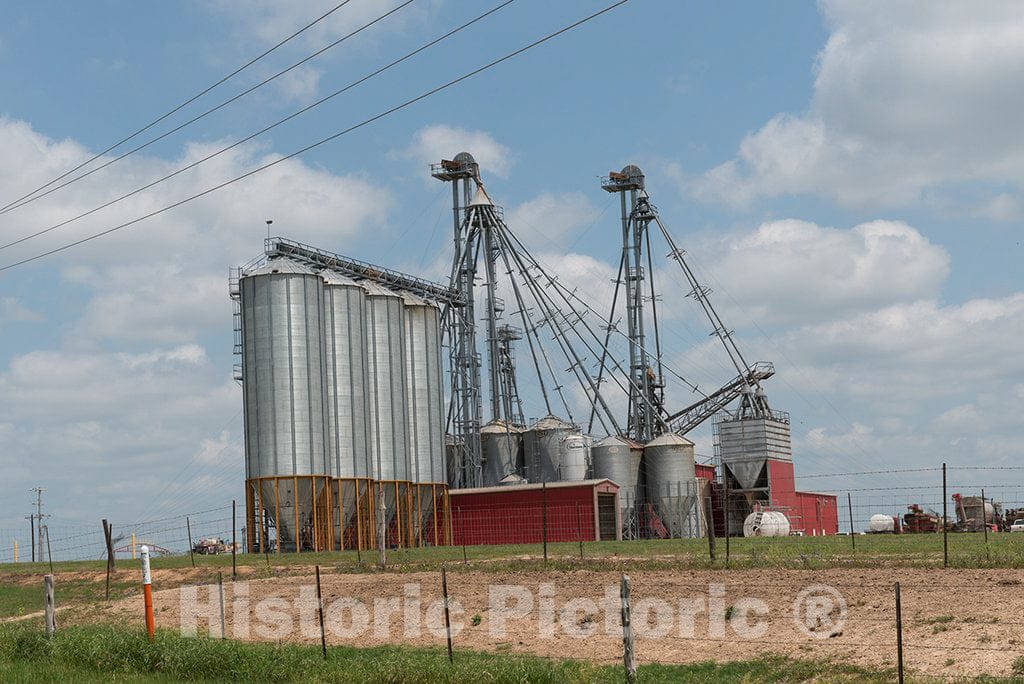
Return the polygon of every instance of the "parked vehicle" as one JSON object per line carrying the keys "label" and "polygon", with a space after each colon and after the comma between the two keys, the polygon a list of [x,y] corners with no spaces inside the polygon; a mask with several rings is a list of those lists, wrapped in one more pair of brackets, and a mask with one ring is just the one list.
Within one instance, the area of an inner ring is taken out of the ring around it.
{"label": "parked vehicle", "polygon": [[1024,518],[1018,519],[1013,522],[1010,528],[1010,532],[1024,532]]}

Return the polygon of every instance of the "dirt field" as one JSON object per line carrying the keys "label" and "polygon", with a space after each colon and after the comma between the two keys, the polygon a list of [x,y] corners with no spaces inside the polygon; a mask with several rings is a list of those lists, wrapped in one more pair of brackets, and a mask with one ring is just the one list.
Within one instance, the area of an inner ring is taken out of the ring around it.
{"label": "dirt field", "polygon": [[[894,667],[896,659],[894,582],[901,582],[905,659],[912,672],[935,675],[1008,675],[1014,660],[1024,655],[1024,570],[973,570],[921,571],[886,569],[654,571],[631,573],[633,617],[639,662],[679,663],[711,659],[721,661],[750,658],[765,652],[801,657],[829,658],[872,667]],[[455,648],[515,652],[613,662],[620,659],[619,573],[589,571],[497,573],[453,568],[448,575]],[[363,646],[390,643],[437,645],[445,643],[439,573],[322,574],[328,643]],[[227,633],[230,638],[319,643],[314,578],[311,574],[225,583]],[[198,632],[220,633],[217,593],[203,586],[184,590],[184,598],[193,593],[199,602],[182,604],[183,589],[155,591],[158,627],[175,629],[198,620]],[[143,599],[137,597],[72,612],[69,621],[143,622]],[[794,622],[794,600],[809,585],[828,585],[838,591],[846,605],[846,619],[840,623],[839,599],[825,591],[826,603],[800,601],[798,615],[805,618],[810,605],[809,633]],[[175,578],[185,570],[156,571],[154,587]]]}

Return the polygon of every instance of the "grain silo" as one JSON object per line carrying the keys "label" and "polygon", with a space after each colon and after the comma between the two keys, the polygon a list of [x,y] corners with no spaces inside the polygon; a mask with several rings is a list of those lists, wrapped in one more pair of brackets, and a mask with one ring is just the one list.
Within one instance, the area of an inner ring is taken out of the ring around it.
{"label": "grain silo", "polygon": [[411,492],[414,535],[406,544],[437,544],[445,529],[447,493],[446,456],[444,426],[443,380],[441,354],[440,313],[435,305],[410,293],[403,293],[404,321],[407,431],[409,449],[409,478],[413,483]]}
{"label": "grain silo", "polygon": [[558,481],[565,438],[577,433],[576,426],[550,414],[533,424],[523,433],[524,455],[528,480],[533,483]]}
{"label": "grain silo", "polygon": [[597,479],[609,479],[619,485],[619,504],[624,538],[633,538],[639,534],[637,523],[638,505],[637,500],[639,475],[643,451],[643,447],[637,443],[624,437],[612,435],[601,440],[592,446],[591,452],[592,464],[592,478]]}
{"label": "grain silo", "polygon": [[327,449],[328,468],[333,479],[333,539],[336,549],[365,548],[373,544],[372,516],[373,498],[367,427],[369,415],[369,385],[366,323],[366,291],[361,285],[340,274],[326,270],[320,272],[324,280],[328,438]]}
{"label": "grain silo", "polygon": [[700,536],[700,493],[695,473],[694,442],[673,433],[664,433],[647,443],[643,450],[643,466],[645,473],[644,505],[649,517],[647,527],[650,535],[657,537],[682,538]]}
{"label": "grain silo", "polygon": [[239,279],[246,462],[246,493],[250,524],[249,545],[252,550],[271,548],[281,551],[329,548],[330,542],[331,481],[327,457],[327,442],[324,307],[324,285],[317,273],[289,259],[277,258],[245,273]]}
{"label": "grain silo", "polygon": [[366,292],[366,334],[368,354],[369,400],[368,424],[370,465],[377,489],[375,507],[378,516],[381,502],[386,510],[387,544],[400,546],[407,544],[412,536],[411,516],[412,500],[410,486],[412,476],[408,443],[407,416],[408,405],[407,396],[404,301],[401,295],[372,282],[363,282]]}
{"label": "grain silo", "polygon": [[497,486],[509,475],[523,475],[524,468],[523,455],[523,429],[502,420],[493,420],[480,430],[483,461],[482,467],[484,487]]}

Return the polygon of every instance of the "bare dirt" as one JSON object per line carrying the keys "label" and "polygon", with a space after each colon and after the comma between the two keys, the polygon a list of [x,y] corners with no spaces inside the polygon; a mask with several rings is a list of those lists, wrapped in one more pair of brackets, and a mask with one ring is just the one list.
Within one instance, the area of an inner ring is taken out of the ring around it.
{"label": "bare dirt", "polygon": [[[882,569],[661,571],[631,573],[633,621],[639,662],[681,663],[706,660],[724,661],[749,659],[765,653],[847,662],[872,667],[896,666],[895,581],[901,584],[904,649],[907,668],[922,674],[952,676],[1009,675],[1014,660],[1024,655],[1024,570],[926,570]],[[448,574],[455,647],[611,662],[621,659],[622,639],[619,618],[619,573],[602,571],[496,573],[453,568]],[[445,641],[441,603],[440,573],[322,574],[328,644],[363,646],[390,644],[442,646]],[[225,608],[228,637],[259,641],[319,643],[314,576],[289,567],[289,577],[225,582]],[[198,621],[198,632],[220,635],[217,586],[154,591],[157,627],[174,629]],[[70,620],[144,624],[142,596],[76,610]],[[838,598],[822,589],[812,596],[825,596],[825,602],[800,602],[798,614],[806,618],[808,604],[823,619],[810,621],[811,632],[800,629],[794,620],[794,603],[802,590],[812,585],[826,585],[838,591],[846,605],[845,621],[838,623]],[[504,634],[499,632],[502,606],[527,609],[516,601],[529,594],[533,609],[523,617],[506,617]],[[159,570],[154,573],[154,589],[167,582],[191,571]],[[197,604],[181,601],[194,592]],[[412,586],[420,593],[417,611]],[[368,623],[360,630],[363,608]],[[753,635],[744,625],[755,624]],[[490,609],[489,597],[499,599]]]}

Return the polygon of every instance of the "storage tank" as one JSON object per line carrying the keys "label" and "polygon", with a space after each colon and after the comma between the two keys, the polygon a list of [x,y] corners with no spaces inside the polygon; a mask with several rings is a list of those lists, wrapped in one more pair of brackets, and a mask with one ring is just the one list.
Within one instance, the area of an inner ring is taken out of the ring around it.
{"label": "storage tank", "polygon": [[788,536],[790,532],[790,523],[784,513],[776,511],[755,511],[747,516],[743,524],[743,531],[744,537],[777,537]]}
{"label": "storage tank", "polygon": [[496,486],[509,475],[523,475],[523,429],[510,424],[505,421],[495,420],[482,427],[480,433],[483,458],[483,486]]}
{"label": "storage tank", "polygon": [[577,432],[576,426],[550,414],[539,420],[523,433],[524,455],[528,480],[534,483],[558,481],[559,477],[559,470],[564,439]]}
{"label": "storage tank", "polygon": [[328,464],[331,475],[336,478],[364,478],[370,475],[367,422],[369,412],[368,393],[367,340],[365,327],[366,311],[366,290],[348,277],[326,270],[321,272],[324,282],[326,345],[328,440]]}
{"label": "storage tank", "polygon": [[288,259],[276,258],[242,276],[239,283],[243,354],[242,365],[247,480],[261,476],[328,475],[327,444],[324,308],[324,285],[320,276],[304,266]]}
{"label": "storage tank", "polygon": [[642,456],[642,446],[621,436],[609,436],[595,443],[591,449],[592,475],[593,479],[609,479],[619,485],[619,500],[623,529],[630,527],[635,516],[638,478]]}
{"label": "storage tank", "polygon": [[560,451],[559,476],[560,481],[579,481],[586,480],[590,471],[592,438],[581,433],[574,433],[567,436],[562,442]]}
{"label": "storage tank", "polygon": [[409,293],[403,293],[405,321],[405,368],[407,400],[407,417],[411,480],[423,483],[442,483],[446,481],[444,426],[445,422],[442,375],[440,318],[438,308],[433,304]]}
{"label": "storage tank", "polygon": [[876,514],[871,516],[869,523],[869,530],[874,533],[891,533],[895,531],[895,517],[882,514]]}
{"label": "storage tank", "polygon": [[674,433],[664,433],[643,446],[643,467],[646,477],[645,497],[653,515],[650,525],[650,533],[655,536],[682,537],[694,537],[700,535],[700,494],[695,474],[694,443]]}
{"label": "storage tank", "polygon": [[366,282],[362,285],[366,290],[366,322],[369,412],[368,424],[370,465],[374,477],[379,481],[405,481],[411,478],[407,431],[407,416],[405,332],[404,304],[401,296],[374,283]]}

